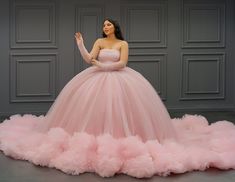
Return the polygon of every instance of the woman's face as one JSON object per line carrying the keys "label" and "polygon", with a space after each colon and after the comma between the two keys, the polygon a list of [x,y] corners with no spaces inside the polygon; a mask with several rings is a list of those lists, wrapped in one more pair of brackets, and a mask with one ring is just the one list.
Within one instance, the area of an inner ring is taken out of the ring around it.
{"label": "woman's face", "polygon": [[108,36],[109,35],[114,33],[115,29],[114,25],[112,23],[107,20],[106,20],[103,25],[103,32],[106,33],[104,34]]}

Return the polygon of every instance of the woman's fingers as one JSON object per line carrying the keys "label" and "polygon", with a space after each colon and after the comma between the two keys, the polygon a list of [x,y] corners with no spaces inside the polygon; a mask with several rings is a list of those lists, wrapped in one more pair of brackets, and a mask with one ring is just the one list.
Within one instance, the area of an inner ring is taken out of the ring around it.
{"label": "woman's fingers", "polygon": [[82,37],[80,32],[77,32],[76,35],[78,38]]}
{"label": "woman's fingers", "polygon": [[82,37],[80,32],[76,32],[75,34],[75,38],[79,39],[83,38]]}
{"label": "woman's fingers", "polygon": [[91,64],[95,65],[96,63],[96,62],[93,58],[91,61]]}

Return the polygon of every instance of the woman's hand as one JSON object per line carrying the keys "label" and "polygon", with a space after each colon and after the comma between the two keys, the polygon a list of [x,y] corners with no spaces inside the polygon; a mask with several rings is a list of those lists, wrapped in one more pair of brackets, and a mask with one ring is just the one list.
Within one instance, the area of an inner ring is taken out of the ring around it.
{"label": "woman's hand", "polygon": [[91,64],[95,66],[100,67],[100,62],[93,58],[91,60]]}
{"label": "woman's hand", "polygon": [[79,45],[84,42],[83,41],[82,34],[80,32],[76,32],[75,35],[76,41],[78,46]]}

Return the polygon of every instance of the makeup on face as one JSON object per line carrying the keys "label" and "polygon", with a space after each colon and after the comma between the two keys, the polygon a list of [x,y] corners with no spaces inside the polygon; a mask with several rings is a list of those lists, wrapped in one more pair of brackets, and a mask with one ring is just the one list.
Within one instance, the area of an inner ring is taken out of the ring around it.
{"label": "makeup on face", "polygon": [[110,22],[106,20],[103,25],[103,32],[107,35],[114,32],[114,25]]}

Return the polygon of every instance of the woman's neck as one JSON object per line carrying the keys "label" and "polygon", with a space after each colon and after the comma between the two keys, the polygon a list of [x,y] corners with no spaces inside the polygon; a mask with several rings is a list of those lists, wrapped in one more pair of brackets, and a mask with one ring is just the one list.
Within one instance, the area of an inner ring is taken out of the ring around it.
{"label": "woman's neck", "polygon": [[109,36],[108,34],[106,38],[109,40],[116,40],[117,38],[116,39],[115,34],[110,34]]}

